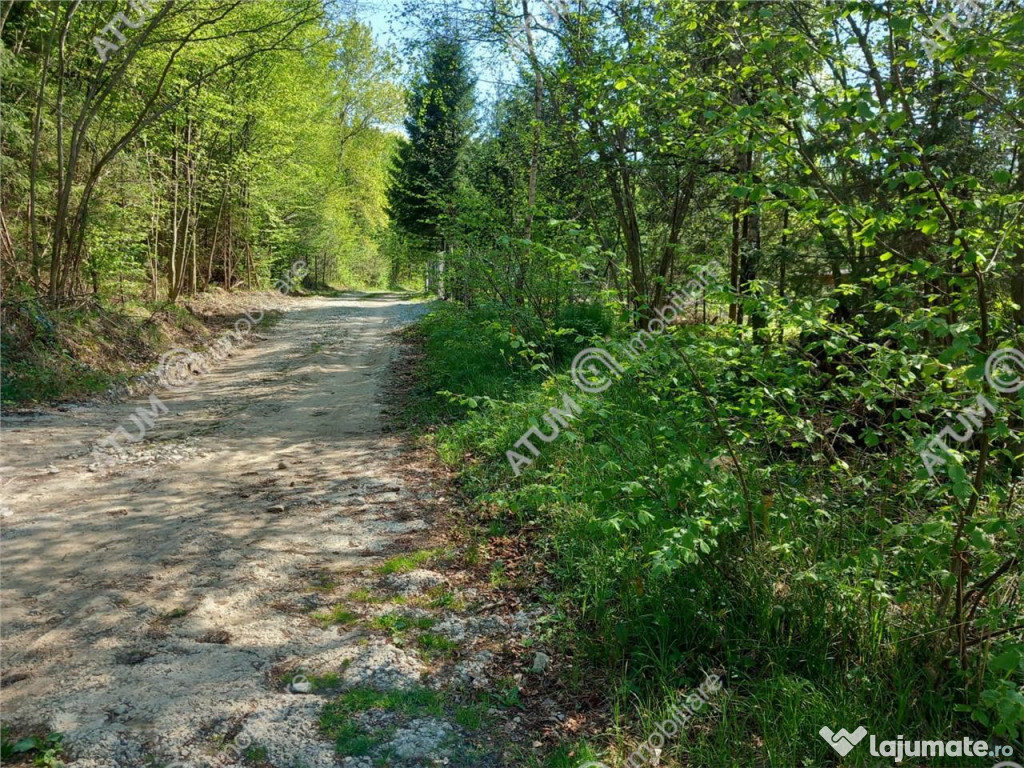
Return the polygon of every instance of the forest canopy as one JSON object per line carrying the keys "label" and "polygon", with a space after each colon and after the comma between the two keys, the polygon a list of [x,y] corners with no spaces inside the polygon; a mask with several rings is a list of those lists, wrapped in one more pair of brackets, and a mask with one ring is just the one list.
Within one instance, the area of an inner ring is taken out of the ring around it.
{"label": "forest canopy", "polygon": [[394,59],[374,42],[369,28],[356,20],[332,18],[320,0],[273,2],[200,2],[183,3],[17,2],[3,5],[3,249],[5,293],[45,297],[52,307],[108,292],[114,282],[121,296],[139,294],[155,301],[190,295],[212,285],[258,287],[299,259],[307,262],[314,281],[379,283],[387,277],[381,246],[387,221],[384,209],[385,176],[403,96]]}

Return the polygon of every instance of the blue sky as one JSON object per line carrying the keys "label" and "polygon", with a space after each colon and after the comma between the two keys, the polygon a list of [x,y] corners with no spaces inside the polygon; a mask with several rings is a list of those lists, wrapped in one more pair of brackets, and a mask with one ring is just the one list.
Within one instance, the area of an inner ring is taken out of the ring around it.
{"label": "blue sky", "polygon": [[[400,16],[401,0],[346,0],[345,7],[370,26],[378,43],[394,50],[399,59],[404,65],[405,52],[404,45],[410,34],[415,34],[415,29],[409,25],[404,24]],[[472,59],[473,69],[478,78],[477,92],[478,104],[492,103],[505,88],[498,81],[503,80],[507,81],[515,79],[514,68],[503,62],[486,61],[480,57],[481,50],[477,49],[477,56]]]}
{"label": "blue sky", "polygon": [[384,45],[398,47],[402,39],[402,34],[393,22],[393,18],[396,14],[398,3],[393,0],[351,0],[351,4],[360,20],[370,25],[378,42]]}

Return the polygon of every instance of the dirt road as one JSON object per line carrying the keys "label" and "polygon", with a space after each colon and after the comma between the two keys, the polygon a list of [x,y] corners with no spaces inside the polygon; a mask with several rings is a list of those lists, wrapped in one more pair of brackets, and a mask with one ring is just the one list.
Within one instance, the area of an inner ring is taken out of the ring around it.
{"label": "dirt road", "polygon": [[[9,723],[63,733],[70,767],[244,765],[269,766],[498,765],[500,750],[474,734],[477,710],[455,707],[449,691],[487,688],[492,642],[528,631],[529,615],[479,618],[459,611],[474,595],[463,593],[423,555],[393,559],[428,546],[439,497],[429,474],[400,440],[382,432],[383,378],[399,347],[389,332],[418,318],[425,306],[386,296],[306,299],[256,342],[222,361],[187,392],[159,394],[169,410],[109,468],[90,467],[93,444],[129,418],[145,400],[6,417],[3,443],[3,719]],[[340,694],[343,702],[322,715],[324,704]],[[389,693],[374,702],[370,690]]]}

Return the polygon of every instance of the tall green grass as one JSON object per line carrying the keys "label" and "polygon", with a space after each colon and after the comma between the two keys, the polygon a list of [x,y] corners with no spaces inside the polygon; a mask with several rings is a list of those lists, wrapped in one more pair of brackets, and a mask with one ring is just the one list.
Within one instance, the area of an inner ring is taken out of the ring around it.
{"label": "tall green grass", "polygon": [[[607,679],[608,709],[616,714],[617,732],[604,746],[621,757],[654,726],[665,703],[715,669],[727,687],[719,708],[665,747],[665,764],[799,766],[873,764],[865,743],[841,761],[817,733],[822,726],[853,729],[863,724],[880,738],[989,738],[996,729],[1020,751],[1021,666],[1004,661],[1015,647],[1012,633],[1004,646],[978,650],[977,666],[961,670],[933,616],[937,567],[927,552],[942,552],[943,527],[932,496],[920,494],[904,450],[874,451],[851,446],[823,452],[820,425],[845,407],[843,389],[822,393],[813,364],[784,347],[758,347],[731,330],[676,328],[636,362],[620,357],[627,371],[602,395],[585,395],[574,387],[558,354],[544,357],[545,341],[536,339],[533,355],[516,355],[500,319],[444,306],[421,325],[427,353],[423,382],[446,417],[435,438],[442,458],[461,468],[465,486],[491,514],[498,509],[506,525],[544,532],[537,545],[560,586],[554,613],[565,618],[557,628],[580,666],[571,677],[580,686]],[[531,425],[550,433],[540,417],[560,401],[568,392],[584,412],[552,443],[535,442],[542,454],[516,479],[504,455]],[[1009,535],[994,537],[1003,557],[1016,545]],[[1000,670],[985,666],[998,652],[1005,655]],[[750,543],[749,518],[757,522],[757,543]],[[958,758],[961,765],[994,763]],[[726,445],[738,453],[737,468]]]}

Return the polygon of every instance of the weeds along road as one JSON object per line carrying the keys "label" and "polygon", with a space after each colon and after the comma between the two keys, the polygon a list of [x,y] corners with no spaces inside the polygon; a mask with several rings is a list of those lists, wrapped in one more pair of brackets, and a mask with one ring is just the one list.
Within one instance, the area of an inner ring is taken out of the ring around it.
{"label": "weeds along road", "polygon": [[[219,363],[187,392],[160,395],[169,410],[109,468],[90,468],[93,444],[129,418],[146,398],[115,404],[73,406],[5,417],[2,586],[4,647],[2,703],[5,721],[63,733],[70,766],[231,765],[256,756],[273,766],[336,766],[335,746],[318,728],[321,710],[329,695],[350,687],[406,692],[426,685],[438,691],[453,679],[481,678],[487,656],[465,648],[458,663],[447,663],[367,628],[377,616],[445,582],[444,576],[422,567],[384,576],[373,568],[398,553],[421,549],[429,537],[436,500],[428,472],[400,440],[382,432],[383,380],[400,347],[388,333],[417,319],[426,307],[390,294],[307,299],[255,342]],[[451,764],[490,764],[491,758],[463,747],[460,727],[437,705],[383,722],[352,720],[373,749],[389,755],[393,765],[418,765],[449,757]],[[469,640],[478,646],[487,630],[444,610],[433,614],[442,647]],[[360,618],[329,614],[356,590],[380,595]],[[287,691],[287,675],[296,671],[323,678],[308,695]],[[491,631],[508,634],[526,619],[492,621]]]}

